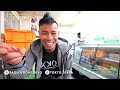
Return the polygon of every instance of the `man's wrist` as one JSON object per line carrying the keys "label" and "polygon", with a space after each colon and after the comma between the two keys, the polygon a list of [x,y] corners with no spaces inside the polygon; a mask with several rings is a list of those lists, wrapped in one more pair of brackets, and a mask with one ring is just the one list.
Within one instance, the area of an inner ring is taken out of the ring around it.
{"label": "man's wrist", "polygon": [[21,61],[21,62],[15,65],[7,63],[6,66],[7,67],[12,69],[16,69],[22,67],[25,63],[25,56],[24,56]]}

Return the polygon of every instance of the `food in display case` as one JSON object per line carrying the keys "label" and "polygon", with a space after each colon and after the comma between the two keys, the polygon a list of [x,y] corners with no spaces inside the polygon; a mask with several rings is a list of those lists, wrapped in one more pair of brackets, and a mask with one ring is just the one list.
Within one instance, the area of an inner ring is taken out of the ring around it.
{"label": "food in display case", "polygon": [[120,45],[104,45],[100,44],[102,45],[97,45],[93,47],[88,45],[80,46],[80,48],[82,48],[81,56],[80,57],[79,61],[79,65],[91,71],[92,73],[93,71],[96,75],[110,79],[115,79],[119,78],[119,74],[120,58]]}
{"label": "food in display case", "polygon": [[83,48],[81,57],[80,58],[79,64],[82,66],[87,67],[85,68],[92,69],[94,66],[94,60],[96,48]]}
{"label": "food in display case", "polygon": [[105,56],[105,52],[101,50],[98,50],[96,53],[96,57],[101,57]]}
{"label": "food in display case", "polygon": [[105,47],[107,48],[103,47],[105,48],[100,47],[99,46],[98,51],[100,50],[105,53],[102,54],[102,56],[96,55],[96,67],[99,69],[95,71],[97,73],[105,77],[113,79],[118,78],[117,74],[118,75],[119,58],[120,53],[119,49],[115,48],[111,47],[113,48],[108,47],[110,48]]}

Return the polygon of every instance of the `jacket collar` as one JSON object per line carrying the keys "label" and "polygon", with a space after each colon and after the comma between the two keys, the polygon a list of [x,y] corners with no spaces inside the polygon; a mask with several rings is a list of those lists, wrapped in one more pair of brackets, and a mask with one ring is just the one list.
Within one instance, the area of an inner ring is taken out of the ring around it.
{"label": "jacket collar", "polygon": [[[61,51],[62,55],[63,55],[68,52],[71,48],[72,47],[69,43],[59,40],[58,39],[58,44],[57,44],[60,51]],[[31,49],[36,56],[39,56],[39,54],[41,51],[43,47],[39,38],[38,40],[34,41],[31,46]]]}
{"label": "jacket collar", "polygon": [[[35,41],[31,44],[31,49],[33,53],[37,56],[37,65],[36,70],[39,71],[41,67],[42,63],[43,49],[43,47],[41,43],[40,39],[39,39]],[[57,60],[59,69],[62,70],[62,64],[63,66],[62,62],[63,63],[64,54],[68,52],[71,48],[71,45],[66,43],[67,42],[63,42],[60,40],[58,40],[58,44],[56,45],[58,45],[58,49]],[[37,74],[36,73],[36,77],[38,78],[41,76]]]}

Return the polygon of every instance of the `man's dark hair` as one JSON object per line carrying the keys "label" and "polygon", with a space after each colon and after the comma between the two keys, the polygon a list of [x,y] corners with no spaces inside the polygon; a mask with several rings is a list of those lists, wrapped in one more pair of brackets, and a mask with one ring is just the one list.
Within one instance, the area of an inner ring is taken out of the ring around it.
{"label": "man's dark hair", "polygon": [[49,12],[47,12],[47,14],[46,12],[41,20],[40,18],[39,25],[40,26],[44,24],[51,24],[56,23],[58,25],[56,21],[55,22],[54,17],[53,19]]}

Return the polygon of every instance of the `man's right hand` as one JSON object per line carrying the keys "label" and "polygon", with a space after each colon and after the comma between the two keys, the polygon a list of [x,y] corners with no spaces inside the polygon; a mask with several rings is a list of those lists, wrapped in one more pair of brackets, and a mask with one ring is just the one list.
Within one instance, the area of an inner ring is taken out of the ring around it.
{"label": "man's right hand", "polygon": [[26,49],[24,48],[20,49],[14,46],[1,42],[0,43],[0,56],[2,59],[4,61],[10,64],[14,65],[19,64],[22,60],[22,59],[26,52]]}

